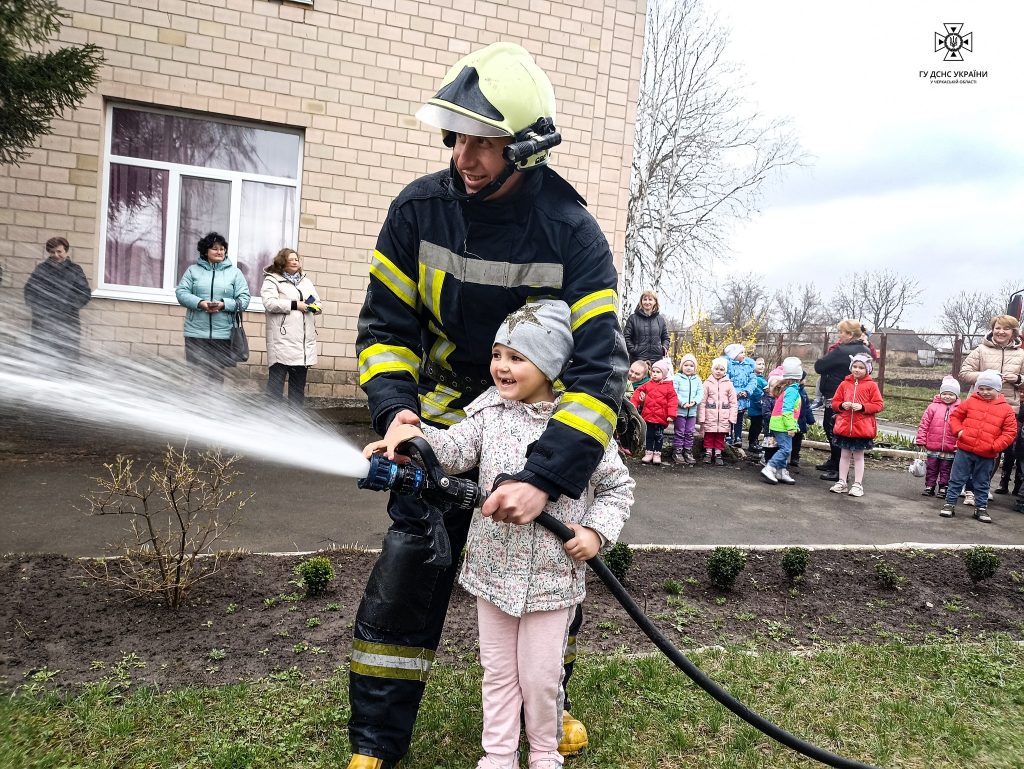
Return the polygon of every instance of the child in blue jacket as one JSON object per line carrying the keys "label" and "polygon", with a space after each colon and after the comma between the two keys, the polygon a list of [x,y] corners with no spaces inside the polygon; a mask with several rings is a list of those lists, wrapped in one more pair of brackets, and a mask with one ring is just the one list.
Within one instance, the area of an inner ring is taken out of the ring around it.
{"label": "child in blue jacket", "polygon": [[748,451],[756,458],[761,452],[760,440],[764,424],[762,401],[768,382],[764,375],[766,364],[764,358],[760,357],[755,360],[755,383],[749,399],[748,415],[750,425],[748,433]]}
{"label": "child in blue jacket", "polygon": [[697,374],[697,361],[694,355],[687,353],[681,359],[679,372],[674,375],[673,382],[678,401],[678,409],[673,428],[673,452],[676,464],[694,465],[696,461],[693,453],[693,449],[698,407],[703,398],[703,382]]}

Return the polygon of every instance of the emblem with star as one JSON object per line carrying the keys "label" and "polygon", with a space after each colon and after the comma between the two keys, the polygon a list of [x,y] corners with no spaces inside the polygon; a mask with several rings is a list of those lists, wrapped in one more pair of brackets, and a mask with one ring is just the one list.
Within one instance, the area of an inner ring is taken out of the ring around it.
{"label": "emblem with star", "polygon": [[510,334],[519,325],[525,323],[530,323],[539,327],[543,327],[541,320],[536,316],[540,308],[536,305],[527,304],[517,310],[508,317],[508,330]]}

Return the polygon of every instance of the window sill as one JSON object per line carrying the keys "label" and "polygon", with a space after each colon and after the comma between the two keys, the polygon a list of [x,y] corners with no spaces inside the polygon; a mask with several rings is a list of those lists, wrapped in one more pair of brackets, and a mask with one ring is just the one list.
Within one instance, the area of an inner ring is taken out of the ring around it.
{"label": "window sill", "polygon": [[[141,291],[122,288],[103,287],[92,290],[92,299],[110,299],[120,301],[131,301],[152,304],[179,305],[173,294]],[[265,312],[261,298],[253,295],[245,312]]]}

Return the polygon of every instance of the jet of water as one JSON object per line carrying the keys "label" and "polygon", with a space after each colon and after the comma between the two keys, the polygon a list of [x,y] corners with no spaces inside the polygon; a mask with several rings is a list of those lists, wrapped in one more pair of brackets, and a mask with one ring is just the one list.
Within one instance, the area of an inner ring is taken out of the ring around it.
{"label": "jet of water", "polygon": [[101,358],[83,353],[80,362],[58,353],[7,343],[0,347],[0,411],[29,415],[57,414],[71,424],[116,427],[189,444],[213,447],[283,465],[353,478],[364,478],[370,466],[359,450],[322,421],[258,394],[240,392],[229,383],[220,388],[198,379],[190,368],[164,360],[129,358]]}

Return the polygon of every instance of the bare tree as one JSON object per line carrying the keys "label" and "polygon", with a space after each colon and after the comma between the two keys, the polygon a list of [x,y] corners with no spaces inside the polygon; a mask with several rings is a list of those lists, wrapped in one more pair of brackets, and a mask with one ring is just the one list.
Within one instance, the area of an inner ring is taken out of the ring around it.
{"label": "bare tree", "polygon": [[654,0],[649,4],[637,110],[624,261],[623,308],[634,306],[642,289],[657,289],[687,308],[703,287],[704,263],[721,253],[728,225],[752,214],[762,182],[776,170],[801,161],[798,145],[786,122],[766,120],[743,101],[734,68],[724,60],[728,34],[713,19],[705,16],[699,0]]}
{"label": "bare tree", "polygon": [[[987,331],[991,318],[1002,311],[994,294],[980,291],[971,292],[961,291],[943,303],[940,318],[941,328],[948,334],[962,336],[965,347],[975,347]],[[1000,304],[1005,307],[1005,297]]]}
{"label": "bare tree", "polygon": [[884,269],[846,275],[832,296],[831,309],[837,316],[870,322],[875,330],[885,328],[896,328],[909,307],[920,303],[920,297],[923,291],[917,279]]}
{"label": "bare tree", "polygon": [[710,319],[716,324],[724,324],[731,329],[737,329],[752,325],[758,328],[765,326],[770,313],[770,297],[764,286],[764,277],[751,273],[738,276],[732,276],[712,290],[713,299]]}
{"label": "bare tree", "polygon": [[779,331],[794,335],[797,340],[812,328],[825,322],[825,309],[820,293],[813,282],[796,285],[790,285],[776,291],[773,300],[774,320]]}

